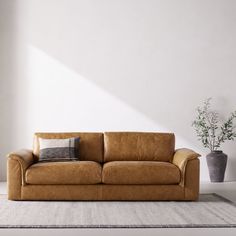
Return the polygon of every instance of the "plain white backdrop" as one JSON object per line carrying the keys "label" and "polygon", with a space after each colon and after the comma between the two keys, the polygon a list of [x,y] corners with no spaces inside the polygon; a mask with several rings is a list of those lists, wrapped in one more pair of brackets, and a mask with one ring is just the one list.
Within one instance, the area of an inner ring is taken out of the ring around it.
{"label": "plain white backdrop", "polygon": [[[223,119],[236,108],[236,26],[236,1],[231,0],[82,0],[0,0],[0,167],[0,181],[6,180],[6,153],[21,148],[32,148],[32,134],[37,131],[50,131],[54,132],[67,131],[120,131],[125,130],[174,132],[176,136],[176,147],[190,147],[204,155],[201,160],[201,181],[209,181],[208,173],[204,156],[208,153],[197,140],[191,124],[195,114],[195,109],[207,97],[214,97],[214,107],[221,112]],[[229,160],[226,175],[226,181],[236,180],[236,142],[231,142],[221,147],[229,156]]]}

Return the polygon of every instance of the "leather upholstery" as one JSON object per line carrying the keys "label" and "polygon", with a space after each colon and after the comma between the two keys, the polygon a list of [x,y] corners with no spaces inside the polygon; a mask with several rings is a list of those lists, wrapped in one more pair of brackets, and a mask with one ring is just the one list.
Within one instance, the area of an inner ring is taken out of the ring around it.
{"label": "leather upholstery", "polygon": [[60,185],[67,184],[96,184],[101,183],[101,178],[102,168],[100,164],[96,162],[90,161],[77,161],[71,162],[48,162],[42,163],[40,162],[32,165],[26,172],[25,179],[26,177],[26,183],[31,184],[39,184],[43,185],[60,184]]}
{"label": "leather upholstery", "polygon": [[[34,151],[22,150],[9,154],[8,159],[7,175],[8,181],[8,199],[13,200],[197,200],[199,193],[199,157],[200,155],[189,149],[181,149],[174,151],[174,134],[147,133],[109,132],[104,135],[101,133],[36,133],[35,138]],[[81,137],[81,162],[36,163],[39,149],[37,137],[48,138],[62,138],[75,137],[77,136]],[[105,146],[105,153],[102,152]]]}
{"label": "leather upholstery", "polygon": [[86,161],[90,161],[103,162],[103,133],[87,133],[77,132],[75,133],[35,133],[34,138],[33,154],[34,154],[37,160],[38,160],[40,147],[39,146],[39,142],[38,138],[51,139],[60,139],[76,137],[80,137],[79,152],[79,156],[80,160]]}
{"label": "leather upholstery", "polygon": [[102,182],[106,184],[164,184],[178,184],[180,181],[180,172],[179,168],[172,164],[167,162],[141,161],[116,161],[112,162],[104,163],[102,174]]}
{"label": "leather upholstery", "polygon": [[25,184],[24,178],[23,177],[25,174],[26,169],[34,163],[35,161],[31,150],[22,149],[15,152],[10,153],[8,156],[9,159],[17,161],[20,167],[21,171],[21,176],[22,176],[21,180],[23,185]]}
{"label": "leather upholstery", "polygon": [[119,201],[136,200],[184,200],[184,188],[178,185],[116,185],[99,184],[95,185],[27,185],[22,187],[22,199],[25,200],[114,200]]}
{"label": "leather upholstery", "polygon": [[67,184],[69,185],[27,185],[22,187],[22,200],[102,200],[101,197],[101,184],[87,185],[73,185]]}
{"label": "leather upholstery", "polygon": [[184,186],[185,194],[184,199],[187,200],[197,200],[199,196],[199,183],[200,175],[199,177],[200,169],[200,163],[198,158],[190,160],[189,160],[186,165],[185,172],[185,178],[184,176],[185,182]]}
{"label": "leather upholstery", "polygon": [[174,152],[175,146],[175,138],[174,134],[170,133],[152,133],[130,132],[104,132],[104,158],[105,162],[114,161],[164,161],[168,162],[172,160]]}
{"label": "leather upholstery", "polygon": [[21,198],[21,186],[25,185],[24,177],[26,169],[34,163],[34,159],[33,156],[32,151],[23,149],[18,151],[10,153],[8,156],[7,165],[7,178],[8,194],[8,198],[11,199],[20,200]]}
{"label": "leather upholstery", "polygon": [[13,159],[9,158],[7,162],[7,183],[8,195],[8,199],[17,200],[21,200],[21,196],[22,178],[22,174],[21,167],[18,161]]}
{"label": "leather upholstery", "polygon": [[186,166],[189,160],[192,160],[197,158],[200,157],[200,154],[197,153],[190,149],[184,148],[176,150],[174,155],[172,163],[176,165],[180,169],[181,173],[181,180],[180,184],[183,186],[184,186],[185,176],[185,172]]}
{"label": "leather upholstery", "polygon": [[119,201],[136,200],[136,201],[141,200],[164,200],[162,201],[171,200],[184,200],[184,188],[178,185],[113,185],[103,184],[102,186],[101,184],[102,190],[102,199],[100,200],[115,200]]}

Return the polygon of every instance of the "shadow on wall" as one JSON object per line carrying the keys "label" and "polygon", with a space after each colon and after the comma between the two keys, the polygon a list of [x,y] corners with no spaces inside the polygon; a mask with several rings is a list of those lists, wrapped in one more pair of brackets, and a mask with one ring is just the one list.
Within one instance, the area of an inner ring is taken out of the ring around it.
{"label": "shadow on wall", "polygon": [[16,55],[17,57],[17,49],[16,45],[17,39],[16,29],[17,27],[16,23],[17,15],[17,5],[15,0],[10,1],[4,0],[0,2],[0,66],[0,114],[1,112],[0,121],[0,180],[3,180],[5,175],[6,163],[7,162],[2,159],[6,159],[6,155],[14,146],[14,133],[16,128],[15,125],[15,119],[17,118],[15,115],[15,86],[17,70]]}
{"label": "shadow on wall", "polygon": [[[60,1],[55,9],[53,4],[39,2],[29,3],[29,19],[27,23],[30,44],[40,49],[60,61],[65,65],[125,102],[158,123],[164,124],[171,131],[178,133],[192,143],[196,143],[196,138],[190,126],[194,110],[198,103],[207,96],[215,96],[221,98],[227,97],[229,102],[236,100],[236,94],[228,92],[232,87],[221,89],[225,84],[235,85],[234,73],[236,69],[234,63],[236,55],[234,44],[236,37],[236,32],[232,19],[236,20],[236,17],[232,9],[236,9],[236,4],[226,6],[218,1],[210,15],[207,6],[212,4],[208,1],[204,2],[204,6],[199,3],[195,5],[190,2],[181,4],[173,1],[171,5],[158,1],[131,1],[72,1],[70,5],[65,1]],[[44,18],[41,17],[43,11]],[[223,109],[226,104],[222,104]]]}
{"label": "shadow on wall", "polygon": [[39,49],[29,45],[27,49],[28,53],[28,80],[24,82],[27,86],[25,92],[28,98],[25,101],[29,110],[28,119],[31,121],[23,128],[30,131],[34,130],[37,131],[72,131],[78,130],[83,131],[93,131],[116,130],[126,129],[135,130],[139,130],[141,123],[142,129],[151,130],[155,129],[168,131],[168,129],[155,122],[126,103],[97,85],[90,80],[85,78]]}

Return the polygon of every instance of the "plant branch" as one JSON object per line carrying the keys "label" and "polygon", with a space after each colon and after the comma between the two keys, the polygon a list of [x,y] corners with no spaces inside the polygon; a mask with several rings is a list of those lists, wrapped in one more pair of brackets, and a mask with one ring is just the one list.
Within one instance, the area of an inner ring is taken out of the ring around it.
{"label": "plant branch", "polygon": [[217,150],[220,146],[223,143],[227,140],[234,140],[235,137],[236,139],[236,130],[235,132],[236,127],[234,125],[234,120],[236,117],[236,111],[234,111],[224,123],[219,127],[219,116],[217,112],[211,110],[211,103],[210,105],[211,98],[209,98],[204,101],[203,107],[198,107],[197,110],[197,115],[195,119],[192,123],[192,125],[194,128],[196,132],[198,138],[202,143],[204,147],[208,148],[212,151]]}

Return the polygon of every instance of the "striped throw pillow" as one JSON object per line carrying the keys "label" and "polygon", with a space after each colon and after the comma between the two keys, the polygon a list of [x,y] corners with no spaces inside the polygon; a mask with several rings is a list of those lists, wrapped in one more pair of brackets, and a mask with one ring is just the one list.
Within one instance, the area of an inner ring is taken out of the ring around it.
{"label": "striped throw pillow", "polygon": [[45,139],[39,138],[39,145],[40,149],[39,154],[39,161],[78,161],[79,159],[79,143],[80,137],[75,137],[77,138],[57,139]]}

